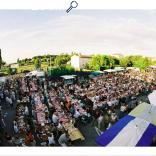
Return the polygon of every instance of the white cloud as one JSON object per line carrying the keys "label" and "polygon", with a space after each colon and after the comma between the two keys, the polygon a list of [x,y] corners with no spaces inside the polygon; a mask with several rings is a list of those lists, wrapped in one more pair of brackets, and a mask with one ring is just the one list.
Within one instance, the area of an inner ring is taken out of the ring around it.
{"label": "white cloud", "polygon": [[[155,52],[156,50],[155,39],[156,41],[156,24],[152,16],[152,20],[149,22],[139,20],[134,17],[127,17],[109,18],[108,16],[106,19],[104,14],[101,18],[96,18],[96,16],[81,15],[83,14],[79,15],[64,15],[54,19],[50,19],[45,22],[38,25],[29,26],[29,28],[25,27],[19,30],[12,30],[4,32],[5,31],[1,32],[0,38],[1,48],[5,50],[4,59],[8,61],[12,61],[17,59],[18,57],[22,58],[26,57],[30,57],[34,55],[42,54],[44,52],[70,52],[75,50],[87,53],[91,53],[118,52],[125,53],[125,52],[134,54],[139,53],[145,55],[151,55],[156,56]],[[148,13],[151,14],[153,15],[153,13]]]}

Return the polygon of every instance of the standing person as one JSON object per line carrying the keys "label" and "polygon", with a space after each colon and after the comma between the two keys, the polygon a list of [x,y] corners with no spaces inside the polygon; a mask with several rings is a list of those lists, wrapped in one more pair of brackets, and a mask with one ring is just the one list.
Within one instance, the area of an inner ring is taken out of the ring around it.
{"label": "standing person", "polygon": [[81,115],[79,111],[79,109],[77,109],[74,114],[74,116],[77,120]]}
{"label": "standing person", "polygon": [[25,106],[25,109],[24,114],[27,116],[29,116],[29,111],[27,106]]}
{"label": "standing person", "polygon": [[68,136],[67,132],[65,132],[59,137],[58,142],[61,146],[67,146],[69,140],[69,136]]}
{"label": "standing person", "polygon": [[19,131],[18,127],[16,122],[14,122],[14,127],[13,125],[14,131],[14,132],[16,135]]}
{"label": "standing person", "polygon": [[104,117],[102,112],[101,112],[99,117],[97,119],[97,126],[95,126],[95,129],[98,135],[100,135],[104,129]]}
{"label": "standing person", "polygon": [[12,109],[13,107],[13,101],[11,97],[9,97],[9,104]]}
{"label": "standing person", "polygon": [[13,90],[11,93],[11,98],[14,103],[16,100],[15,92]]}
{"label": "standing person", "polygon": [[100,115],[99,111],[100,110],[97,109],[93,110],[93,115],[92,126],[98,125],[97,124],[97,120]]}
{"label": "standing person", "polygon": [[10,105],[10,101],[8,96],[7,95],[5,99],[6,103],[6,104],[7,109]]}
{"label": "standing person", "polygon": [[6,126],[4,119],[4,117],[1,111],[0,113],[0,127],[5,128]]}

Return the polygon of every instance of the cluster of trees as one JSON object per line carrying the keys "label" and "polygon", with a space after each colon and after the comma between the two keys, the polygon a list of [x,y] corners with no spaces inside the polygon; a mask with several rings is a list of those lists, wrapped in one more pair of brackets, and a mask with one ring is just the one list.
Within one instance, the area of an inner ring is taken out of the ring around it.
{"label": "cluster of trees", "polygon": [[152,59],[148,57],[145,57],[138,55],[134,56],[130,56],[124,57],[121,59],[121,64],[120,62],[121,66],[128,67],[137,67],[141,69],[144,69],[151,65],[156,65],[156,62],[154,61],[152,61]]}
{"label": "cluster of trees", "polygon": [[54,62],[54,66],[66,66],[67,64],[71,59],[71,55],[65,54],[60,54],[62,55],[58,55],[55,59]]}
{"label": "cluster of trees", "polygon": [[92,70],[99,70],[101,66],[102,67],[105,67],[103,68],[108,69],[113,68],[117,66],[128,67],[137,67],[141,69],[145,69],[147,67],[151,65],[156,65],[156,61],[152,61],[152,59],[147,57],[144,57],[140,55],[127,56],[118,58],[116,57],[105,55],[93,55],[90,61],[86,64],[86,68]]}
{"label": "cluster of trees", "polygon": [[51,58],[52,64],[53,62],[56,57],[56,55],[44,55],[42,56],[34,56],[33,58],[29,58],[21,59],[21,61],[18,57],[17,62],[19,65],[20,66],[29,65],[33,65],[36,61],[37,63],[39,59],[39,62],[44,63],[48,63],[49,65],[50,61]]}
{"label": "cluster of trees", "polygon": [[[85,68],[91,70],[99,70],[101,66],[102,67],[105,67],[103,68],[108,69],[113,68],[118,66],[127,67],[137,67],[141,69],[145,69],[147,67],[151,65],[156,65],[156,61],[153,61],[151,58],[142,56],[141,55],[137,55],[121,57],[116,57],[108,55],[93,55],[90,61],[87,63]],[[27,65],[34,65],[34,66],[36,69],[41,68],[41,64],[45,64],[49,67],[54,67],[51,72],[56,75],[60,75],[60,73],[68,73],[68,71],[66,70],[73,71],[73,69],[68,63],[70,60],[72,55],[74,55],[74,53],[70,55],[69,54],[51,55],[36,56],[30,59],[31,58],[28,58],[21,60],[18,59],[17,62],[20,66]]]}
{"label": "cluster of trees", "polygon": [[106,55],[93,55],[90,61],[86,64],[86,68],[88,69],[95,70],[99,70],[101,66],[102,67],[105,67],[106,69],[109,68],[113,68],[115,66],[120,64],[119,58],[118,60],[116,57],[114,57]]}
{"label": "cluster of trees", "polygon": [[65,54],[61,54],[59,55],[50,55],[36,56],[30,59],[26,58],[27,59],[19,60],[18,58],[17,63],[20,65],[18,66],[22,66],[33,65],[35,69],[40,69],[42,64],[46,65],[47,68],[48,66],[48,71],[49,75],[58,76],[60,76],[66,74],[71,74],[74,70],[75,69],[71,67],[68,63],[70,61],[71,57],[71,55]]}
{"label": "cluster of trees", "polygon": [[56,57],[53,62],[53,67],[55,68],[49,69],[49,74],[55,76],[59,76],[68,74],[72,74],[74,72],[74,68],[71,67],[70,64],[67,63],[71,60],[71,55],[66,54],[62,54],[57,56]]}
{"label": "cluster of trees", "polygon": [[62,66],[66,65],[69,60],[70,62],[71,56],[72,55],[65,54],[62,54],[58,55],[50,55],[36,56],[32,58],[28,58],[20,60],[21,59],[17,59],[17,64],[18,62],[19,66],[32,65],[34,65],[36,69],[40,68],[41,66],[41,64],[45,64],[49,66],[51,65],[52,66]]}

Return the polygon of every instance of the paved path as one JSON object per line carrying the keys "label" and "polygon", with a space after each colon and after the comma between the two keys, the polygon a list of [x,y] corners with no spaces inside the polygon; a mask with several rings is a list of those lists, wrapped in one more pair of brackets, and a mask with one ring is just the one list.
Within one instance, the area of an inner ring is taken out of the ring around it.
{"label": "paved path", "polygon": [[14,107],[13,108],[7,107],[6,106],[5,102],[3,102],[2,105],[2,112],[5,118],[4,119],[6,126],[5,133],[6,131],[9,135],[13,136],[13,121],[15,117],[16,111],[16,103],[14,103]]}

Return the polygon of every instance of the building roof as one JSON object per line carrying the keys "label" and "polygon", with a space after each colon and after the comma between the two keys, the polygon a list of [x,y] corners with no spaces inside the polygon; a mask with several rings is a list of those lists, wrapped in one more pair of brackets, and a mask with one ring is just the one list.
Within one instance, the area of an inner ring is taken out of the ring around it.
{"label": "building roof", "polygon": [[64,76],[59,76],[65,79],[74,79],[76,75],[62,75]]}

